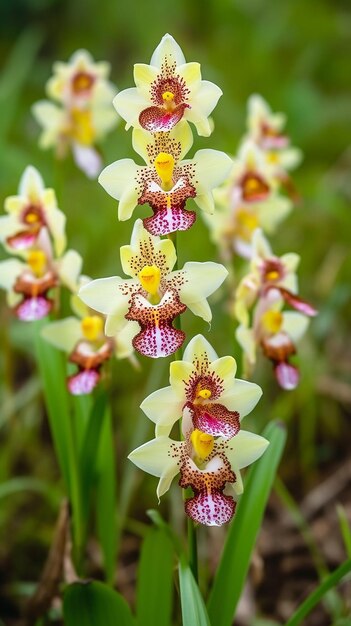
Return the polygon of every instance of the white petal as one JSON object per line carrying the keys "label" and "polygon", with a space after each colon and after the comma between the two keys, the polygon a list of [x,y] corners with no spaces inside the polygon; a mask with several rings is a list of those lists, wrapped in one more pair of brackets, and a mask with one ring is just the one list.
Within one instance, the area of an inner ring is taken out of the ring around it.
{"label": "white petal", "polygon": [[215,84],[209,81],[203,80],[205,81],[201,81],[200,89],[198,91],[196,95],[196,100],[194,97],[194,106],[199,108],[204,116],[208,117],[212,112],[222,94],[222,90]]}
{"label": "white petal", "polygon": [[213,126],[207,116],[203,114],[200,108],[193,105],[192,104],[191,108],[186,108],[184,114],[184,118],[195,125],[197,132],[199,136],[208,137],[210,136],[213,129]]}
{"label": "white petal", "polygon": [[181,403],[181,410],[186,400],[185,393],[185,386],[189,379],[194,373],[196,371],[194,366],[192,362],[184,355],[183,360],[173,361],[170,365],[170,383],[173,390],[177,398]]}
{"label": "white petal", "polygon": [[127,358],[133,354],[134,350],[132,343],[132,341],[135,336],[140,330],[139,323],[132,321],[128,321],[124,327],[116,334],[115,339],[116,346],[115,351],[116,357],[119,359]]}
{"label": "white petal", "polygon": [[134,66],[134,81],[137,88],[146,92],[145,97],[147,94],[150,96],[149,92],[151,83],[155,81],[159,73],[159,69],[153,66],[145,64],[140,63],[136,63]]}
{"label": "white petal", "polygon": [[41,331],[41,336],[55,347],[68,353],[71,353],[77,343],[82,337],[81,321],[73,316],[47,324]]}
{"label": "white petal", "polygon": [[253,364],[256,362],[256,345],[253,330],[244,326],[245,325],[240,325],[236,330],[235,335],[238,342],[244,351],[250,363]]}
{"label": "white petal", "polygon": [[78,286],[78,279],[81,272],[82,264],[82,257],[77,251],[73,250],[68,250],[62,258],[57,262],[58,266],[58,273],[61,280],[63,284],[69,288],[73,293],[76,293]]}
{"label": "white petal", "polygon": [[45,212],[46,216],[46,221],[54,240],[56,254],[60,256],[65,248],[66,244],[65,228],[66,224],[66,218],[65,214],[56,207],[52,206],[51,208],[47,207]]}
{"label": "white petal", "polygon": [[109,195],[118,200],[122,197],[126,190],[129,190],[131,185],[135,185],[136,174],[139,168],[132,159],[122,159],[111,164],[104,169],[99,176],[98,181]]}
{"label": "white petal", "polygon": [[130,128],[131,126],[136,127],[140,127],[139,121],[138,121],[141,111],[150,106],[150,104],[137,88],[129,88],[120,92],[114,97],[113,104],[118,114],[127,122],[126,129]]}
{"label": "white petal", "polygon": [[264,452],[269,444],[269,441],[265,438],[248,431],[240,430],[239,433],[228,442],[226,451],[226,455],[232,466],[241,469],[249,465],[258,459]]}
{"label": "white petal", "polygon": [[87,146],[76,142],[72,142],[72,149],[74,160],[77,166],[85,173],[87,177],[93,179],[97,178],[102,168],[102,160],[100,155],[95,148],[91,146]]}
{"label": "white petal", "polygon": [[[189,306],[193,303],[198,302],[211,295],[223,282],[229,273],[223,265],[212,262],[187,262],[184,266],[183,271],[187,280],[181,287],[179,291],[181,302]],[[171,273],[170,277],[176,273]]]}
{"label": "white petal", "polygon": [[210,323],[212,319],[212,312],[209,304],[206,299],[202,299],[195,302],[187,303],[188,308],[193,314],[202,318],[206,322]]}
{"label": "white petal", "polygon": [[213,214],[215,210],[215,206],[214,201],[212,194],[210,192],[206,193],[203,193],[199,195],[197,195],[194,199],[199,208],[208,214]]}
{"label": "white petal", "polygon": [[128,458],[138,467],[144,471],[158,477],[165,477],[158,489],[158,496],[161,497],[169,487],[172,480],[179,470],[178,466],[179,454],[183,442],[176,442],[165,436],[161,436],[144,444],[129,454]]}
{"label": "white petal", "polygon": [[129,219],[132,215],[134,210],[138,203],[139,195],[139,190],[135,188],[134,183],[130,187],[125,190],[120,199],[118,207],[118,219],[121,221],[125,221]]}
{"label": "white petal", "polygon": [[28,266],[16,259],[7,259],[7,260],[0,262],[0,288],[9,291],[13,286],[17,278]]}
{"label": "white petal", "polygon": [[251,412],[258,402],[262,395],[262,390],[257,384],[239,379],[235,379],[232,386],[227,388],[221,396],[221,401],[230,411],[238,411],[241,419]]}
{"label": "white petal", "polygon": [[79,295],[83,302],[93,309],[106,315],[110,315],[115,316],[120,315],[124,317],[128,310],[129,306],[129,297],[121,293],[118,285],[132,283],[135,281],[126,281],[119,277],[109,277],[92,281],[80,288]]}
{"label": "white petal", "polygon": [[202,362],[204,355],[207,355],[208,359],[210,362],[218,360],[218,356],[210,343],[200,334],[198,334],[191,339],[186,348],[184,352],[183,360],[192,363],[196,361]]}
{"label": "white petal", "polygon": [[186,62],[182,51],[180,47],[172,36],[168,34],[164,35],[159,44],[153,53],[151,59],[150,64],[159,68],[161,67],[167,57],[170,63],[171,64],[175,62],[177,66],[182,65]]}
{"label": "white petal", "polygon": [[9,237],[19,232],[21,226],[16,216],[12,214],[13,215],[6,215],[0,216],[0,240],[2,243]]}
{"label": "white petal", "polygon": [[148,418],[157,425],[166,426],[172,426],[177,420],[181,418],[182,410],[182,404],[170,385],[164,388],[157,390],[148,396],[142,403],[140,407]]}
{"label": "white petal", "polygon": [[273,256],[272,250],[266,238],[265,238],[261,229],[256,229],[254,233],[252,238],[253,256],[255,257],[257,256],[263,259]]}
{"label": "white petal", "polygon": [[300,340],[306,331],[310,321],[308,317],[304,315],[293,311],[283,312],[283,318],[282,331],[285,331],[294,343]]}
{"label": "white petal", "polygon": [[297,268],[300,262],[300,257],[298,254],[294,253],[287,253],[283,255],[282,255],[280,259],[284,266],[288,271],[292,272],[296,271]]}
{"label": "white petal", "polygon": [[199,63],[195,62],[189,62],[191,63],[186,63],[177,67],[176,72],[185,82],[188,89],[194,91],[201,87],[201,67]]}
{"label": "white petal", "polygon": [[197,190],[199,194],[205,193],[221,184],[227,177],[232,167],[232,161],[228,155],[220,151],[209,149],[198,150],[194,157],[196,170]]}
{"label": "white petal", "polygon": [[231,389],[234,383],[235,385],[235,376],[237,368],[237,364],[235,359],[231,356],[223,356],[225,357],[218,358],[211,363],[211,369],[223,382],[224,388],[226,391],[228,384]]}
{"label": "white petal", "polygon": [[38,202],[44,190],[44,183],[42,178],[39,172],[35,167],[31,166],[27,166],[20,180],[19,187],[19,195],[29,198],[33,203]]}

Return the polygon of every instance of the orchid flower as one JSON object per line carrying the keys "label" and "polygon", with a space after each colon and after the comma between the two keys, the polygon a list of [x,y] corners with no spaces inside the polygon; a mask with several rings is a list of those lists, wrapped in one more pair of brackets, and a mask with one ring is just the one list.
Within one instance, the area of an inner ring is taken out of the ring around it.
{"label": "orchid flower", "polygon": [[48,315],[53,307],[53,301],[48,295],[51,290],[61,285],[67,287],[70,291],[75,291],[77,287],[77,279],[80,273],[82,260],[79,254],[73,250],[69,250],[62,256],[58,258],[53,257],[51,243],[46,228],[42,228],[35,247],[26,251],[24,261],[16,259],[8,259],[0,263],[0,288],[7,290],[7,302],[18,318],[23,321],[31,321],[38,320]]}
{"label": "orchid flower", "polygon": [[245,354],[247,367],[251,369],[256,361],[256,349],[260,346],[265,356],[272,361],[276,378],[280,386],[287,390],[294,389],[299,383],[299,372],[297,367],[291,364],[289,360],[296,352],[296,344],[306,331],[309,321],[307,316],[297,312],[281,311],[284,302],[278,290],[271,290],[259,300],[254,312],[252,327],[242,324],[236,329],[236,337]]}
{"label": "orchid flower", "polygon": [[132,127],[137,128],[141,127],[150,132],[169,131],[182,119],[194,124],[200,136],[210,136],[212,128],[208,118],[223,92],[214,83],[201,80],[200,64],[195,62],[187,63],[180,47],[171,35],[166,34],[155,50],[151,58],[150,65],[138,63],[134,65],[134,79],[136,87],[119,92],[113,102],[118,113],[126,122],[126,129]]}
{"label": "orchid flower", "polygon": [[298,287],[297,278],[295,271],[301,258],[295,253],[287,253],[278,258],[273,252],[267,240],[260,229],[257,229],[253,235],[252,248],[253,253],[250,265],[250,271],[239,284],[235,296],[235,313],[238,320],[244,324],[248,325],[248,308],[252,306],[257,298],[263,297],[272,289],[278,291],[287,304],[308,316],[314,316],[318,312],[309,304],[297,296]]}
{"label": "orchid flower", "polygon": [[216,210],[213,215],[204,215],[205,220],[210,229],[213,241],[219,246],[223,258],[230,260],[234,252],[245,258],[250,258],[252,254],[252,239],[254,231],[260,226],[267,233],[274,232],[278,224],[285,218],[292,208],[291,200],[279,194],[278,184],[271,168],[265,163],[263,151],[251,141],[246,141],[241,146],[237,158],[233,160],[232,169],[226,182],[218,189],[214,191]]}
{"label": "orchid flower", "polygon": [[67,64],[59,62],[54,64],[54,74],[47,83],[47,95],[59,104],[46,100],[35,103],[32,110],[35,118],[43,129],[40,139],[40,144],[43,149],[55,147],[58,157],[64,157],[70,147],[77,165],[85,172],[88,177],[95,178],[102,169],[101,157],[94,146],[116,125],[118,119],[113,110],[111,103],[117,91],[116,87],[107,80],[111,68],[107,62],[95,63],[90,54],[84,50],[77,50]]}
{"label": "orchid flower", "polygon": [[248,115],[247,120],[248,136],[263,150],[267,164],[273,169],[276,177],[286,187],[287,191],[291,191],[293,196],[295,191],[292,186],[292,182],[287,173],[290,170],[295,168],[302,161],[302,152],[297,148],[290,146],[290,138],[283,131],[286,121],[286,116],[282,113],[272,113],[268,104],[260,95],[253,95],[249,98],[248,105]]}
{"label": "orchid flower", "polygon": [[47,228],[54,241],[55,251],[58,256],[63,252],[66,244],[65,229],[66,217],[58,208],[54,190],[50,188],[45,188],[43,180],[38,170],[32,166],[28,166],[23,173],[19,184],[18,195],[6,197],[4,208],[8,215],[0,217],[0,240],[5,246],[8,251],[18,253],[36,245],[37,240],[43,227]]}
{"label": "orchid flower", "polygon": [[230,439],[236,435],[239,430],[241,419],[251,411],[257,403],[262,393],[261,388],[256,384],[235,378],[236,368],[236,360],[230,356],[219,358],[209,342],[201,335],[197,335],[189,343],[181,361],[175,361],[170,364],[170,386],[157,390],[146,398],[140,406],[149,419],[156,423],[156,435],[168,435],[176,421],[182,416],[184,411],[190,416],[193,428],[214,436],[221,436],[225,439]]}
{"label": "orchid flower", "polygon": [[155,358],[172,354],[183,344],[185,334],[172,326],[173,320],[188,308],[195,314],[210,322],[212,315],[206,298],[220,286],[227,275],[227,271],[222,265],[211,262],[187,262],[181,270],[171,272],[176,262],[176,252],[172,241],[168,239],[162,240],[149,234],[144,228],[141,220],[137,220],[134,226],[130,245],[122,246],[120,250],[121,262],[123,271],[132,278],[127,280],[118,276],[95,280],[80,289],[79,295],[84,302],[93,309],[107,316],[105,330],[106,336],[112,336],[126,325],[128,320],[137,321],[140,326],[140,331],[133,339],[133,347],[142,354]]}
{"label": "orchid flower", "polygon": [[[106,337],[103,331],[104,325],[104,318],[87,307],[80,300],[79,307],[75,306],[77,298],[72,295],[71,306],[77,312],[77,316],[72,316],[47,324],[41,331],[42,337],[58,349],[67,353],[69,362],[76,364],[78,368],[78,372],[68,377],[67,382],[69,391],[74,395],[90,394],[101,379],[101,366],[114,355],[118,359],[131,357],[133,352],[132,339],[136,331],[132,323],[128,325],[113,337]],[[84,277],[83,284],[89,281],[89,277]]]}
{"label": "orchid flower", "polygon": [[185,210],[186,200],[193,198],[198,206],[205,211],[214,212],[214,203],[211,190],[225,179],[231,166],[231,160],[225,153],[210,149],[199,150],[191,160],[181,160],[191,147],[193,140],[189,125],[185,122],[181,122],[170,132],[152,134],[142,129],[134,129],[133,134],[133,148],[146,161],[146,166],[137,165],[132,159],[124,159],[114,162],[103,170],[99,177],[99,182],[112,197],[119,200],[118,216],[121,221],[129,219],[137,205],[147,203],[151,205],[154,215],[143,220],[144,226],[152,235],[165,235],[178,230],[186,230],[191,227],[196,218],[195,212]]}

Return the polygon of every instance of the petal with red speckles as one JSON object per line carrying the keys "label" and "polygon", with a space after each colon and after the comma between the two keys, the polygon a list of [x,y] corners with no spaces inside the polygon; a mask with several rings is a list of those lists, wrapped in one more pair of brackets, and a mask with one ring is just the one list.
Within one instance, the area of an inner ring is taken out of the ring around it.
{"label": "petal with red speckles", "polygon": [[194,492],[194,497],[189,499],[185,503],[185,512],[196,522],[210,526],[219,526],[230,521],[234,514],[235,510],[235,502],[231,496],[224,495],[223,492],[227,482],[234,483],[236,478],[234,473],[227,458],[223,456],[215,456],[207,465],[205,470],[200,470],[191,459],[187,457],[180,469],[181,477],[179,483],[181,487],[185,488],[190,486]]}
{"label": "petal with red speckles", "polygon": [[182,119],[184,112],[188,105],[181,103],[171,111],[169,111],[162,107],[158,106],[152,106],[145,109],[139,114],[139,122],[143,129],[153,133],[165,131],[169,131]]}
{"label": "petal with red speckles", "polygon": [[39,320],[43,318],[48,315],[52,308],[53,302],[43,296],[39,296],[37,297],[25,298],[15,309],[15,313],[18,318],[22,321],[34,321]]}
{"label": "petal with red speckles", "polygon": [[287,362],[282,362],[277,364],[274,368],[275,375],[278,382],[281,387],[286,390],[291,390],[296,388],[299,382],[299,373],[298,369],[294,366]]}
{"label": "petal with red speckles", "polygon": [[90,394],[96,386],[99,381],[101,376],[99,372],[93,369],[89,370],[83,370],[76,374],[68,378],[67,383],[69,391],[73,395],[83,395]]}
{"label": "petal with red speckles", "polygon": [[187,499],[184,506],[186,514],[197,523],[203,524],[209,526],[220,526],[230,521],[234,515],[235,511],[236,503],[231,496],[227,496],[220,492],[210,493],[203,491],[198,491],[194,497]]}
{"label": "petal with red speckles", "polygon": [[143,220],[144,227],[153,235],[166,235],[176,231],[184,231],[189,229],[194,223],[196,219],[196,212],[184,210],[180,205],[175,207],[165,208],[154,210],[154,215]]}
{"label": "petal with red speckles", "polygon": [[195,404],[187,402],[185,406],[190,409],[194,428],[216,437],[220,436],[226,439],[231,439],[239,432],[240,426],[239,413],[236,411],[229,411],[224,405],[217,403]]}
{"label": "petal with red speckles", "polygon": [[125,319],[137,321],[140,325],[142,331],[136,335],[133,340],[133,347],[143,355],[155,358],[168,356],[176,351],[183,344],[185,337],[185,333],[173,327],[172,322],[176,316],[182,313],[186,310],[186,306],[181,303],[176,292],[168,290],[164,295],[159,304],[153,305],[139,293],[135,294],[132,298],[131,305]]}

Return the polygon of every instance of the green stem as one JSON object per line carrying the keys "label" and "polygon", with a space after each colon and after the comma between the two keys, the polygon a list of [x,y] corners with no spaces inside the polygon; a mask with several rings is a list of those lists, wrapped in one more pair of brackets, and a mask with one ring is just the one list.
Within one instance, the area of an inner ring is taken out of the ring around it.
{"label": "green stem", "polygon": [[[190,568],[197,583],[198,581],[198,564],[197,541],[196,527],[192,519],[188,518],[187,523],[188,551]],[[176,231],[169,236],[173,243],[176,251],[177,259],[174,270],[178,269],[178,261],[177,238],[177,233]],[[181,346],[174,354],[174,361],[181,360],[183,356],[183,351]],[[178,316],[174,321],[174,327],[181,331],[181,319],[179,314]],[[180,418],[179,423],[179,429],[180,439],[183,439],[182,426],[182,421]],[[183,490],[183,496],[184,502],[187,498],[187,490]]]}
{"label": "green stem", "polygon": [[322,599],[328,591],[338,584],[338,583],[345,575],[351,571],[351,560],[348,560],[327,577],[319,587],[310,594],[288,621],[285,626],[298,626],[312,610]]}

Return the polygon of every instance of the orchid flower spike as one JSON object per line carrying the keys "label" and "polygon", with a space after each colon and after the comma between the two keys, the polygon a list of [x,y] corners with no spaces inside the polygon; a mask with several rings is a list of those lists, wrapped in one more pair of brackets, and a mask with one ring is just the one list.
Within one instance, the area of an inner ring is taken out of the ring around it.
{"label": "orchid flower spike", "polygon": [[130,245],[122,246],[120,252],[122,268],[132,278],[127,280],[118,276],[95,280],[80,289],[79,296],[90,307],[106,316],[105,334],[110,337],[131,321],[138,322],[140,329],[133,339],[133,347],[142,354],[153,358],[164,357],[173,353],[184,343],[185,333],[173,327],[172,321],[188,308],[195,314],[210,322],[212,315],[207,299],[223,282],[228,273],[224,266],[211,262],[186,262],[182,270],[172,271],[176,261],[176,251],[171,240],[152,236],[143,227],[142,220],[137,220],[134,226]]}
{"label": "orchid flower spike", "polygon": [[40,146],[44,149],[54,147],[58,158],[64,158],[71,147],[76,164],[89,178],[96,178],[102,168],[101,156],[95,147],[116,124],[118,120],[111,103],[117,91],[116,87],[107,80],[111,69],[107,62],[101,62],[95,63],[88,51],[79,50],[73,54],[68,63],[58,62],[54,64],[54,73],[47,83],[47,93],[50,99],[56,101],[43,100],[34,104],[32,109],[34,117],[43,129],[40,139]]}
{"label": "orchid flower spike", "polygon": [[6,198],[4,207],[8,215],[0,217],[0,241],[10,253],[19,253],[35,246],[41,231],[45,227],[53,238],[55,253],[60,257],[66,245],[65,227],[66,217],[58,208],[54,190],[50,188],[45,188],[43,180],[38,170],[32,166],[27,166],[20,180],[18,194]]}
{"label": "orchid flower spike", "polygon": [[143,219],[144,226],[152,235],[165,235],[178,230],[188,230],[197,218],[194,211],[185,210],[186,201],[191,197],[203,211],[214,212],[214,203],[211,191],[225,179],[231,167],[231,160],[225,153],[210,149],[199,150],[191,160],[181,160],[192,145],[193,140],[191,130],[186,122],[182,121],[169,132],[157,133],[153,135],[142,129],[134,129],[133,134],[133,148],[144,160],[147,165],[140,166],[130,159],[119,160],[105,168],[99,177],[99,182],[112,197],[119,200],[118,215],[120,220],[129,219],[137,205],[149,203],[155,215]]}
{"label": "orchid flower spike", "polygon": [[152,133],[157,132],[169,131],[182,119],[194,124],[199,135],[204,136],[210,136],[212,128],[208,118],[216,105],[222,93],[218,86],[211,82],[201,80],[200,64],[195,62],[187,63],[180,47],[171,35],[166,34],[155,50],[151,58],[150,65],[138,63],[134,65],[134,79],[136,87],[119,92],[115,98],[113,103],[118,113],[126,122],[126,129],[131,127],[144,129]]}

